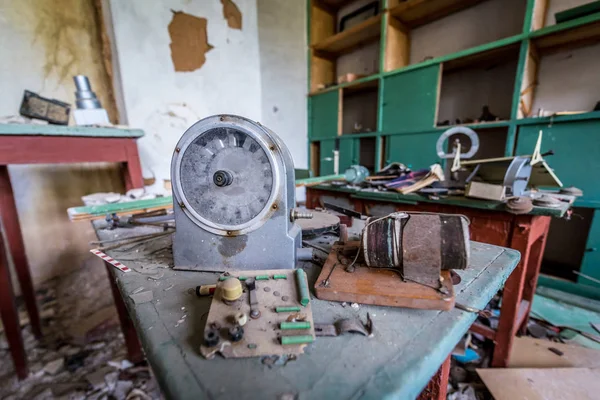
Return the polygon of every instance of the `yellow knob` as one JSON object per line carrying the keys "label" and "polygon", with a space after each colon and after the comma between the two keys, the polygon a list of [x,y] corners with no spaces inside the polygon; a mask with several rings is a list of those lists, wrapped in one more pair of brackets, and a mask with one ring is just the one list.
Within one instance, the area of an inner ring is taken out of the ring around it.
{"label": "yellow knob", "polygon": [[241,283],[237,278],[232,277],[227,279],[223,282],[221,287],[222,289],[222,299],[229,301],[234,301],[241,297],[243,291]]}

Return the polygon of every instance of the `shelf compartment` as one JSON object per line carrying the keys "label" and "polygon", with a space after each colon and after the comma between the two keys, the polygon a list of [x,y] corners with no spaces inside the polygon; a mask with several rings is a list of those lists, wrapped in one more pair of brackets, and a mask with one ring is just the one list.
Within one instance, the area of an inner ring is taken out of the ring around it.
{"label": "shelf compartment", "polygon": [[581,47],[600,42],[600,13],[596,14],[539,30],[532,34],[532,40],[538,51],[545,53],[549,53],[561,50],[567,48],[572,49],[575,47]]}
{"label": "shelf compartment", "polygon": [[[532,29],[534,30],[561,25],[564,23],[572,22],[578,19],[585,18],[593,15],[594,10],[597,10],[598,5],[593,4],[591,0],[535,0],[532,25]],[[584,5],[588,12],[584,12],[581,17],[566,21],[557,23],[555,14],[560,13],[564,15],[568,13],[573,14],[573,9]]]}
{"label": "shelf compartment", "polygon": [[413,0],[401,3],[396,8],[413,6],[419,8],[433,7],[440,10],[433,13],[422,23],[415,23],[407,18],[402,19],[394,16],[394,11],[390,11],[389,16],[386,20],[385,72],[411,65],[425,63],[448,56],[452,57],[467,50],[490,45],[522,34],[526,7],[525,1],[519,0],[452,1],[447,0],[425,1]]}
{"label": "shelf compartment", "polygon": [[311,46],[313,50],[323,58],[332,58],[350,52],[356,48],[377,39],[380,35],[381,25],[381,15],[376,15],[360,23],[341,32],[331,36]]}
{"label": "shelf compartment", "polygon": [[529,44],[519,102],[517,117],[518,119],[550,115],[557,113],[574,113],[573,118],[587,118],[587,116],[577,116],[583,114],[590,114],[600,100],[600,82],[597,78],[597,72],[600,67],[600,37],[591,43],[585,40],[577,45],[553,46],[551,51],[537,40],[532,40]]}
{"label": "shelf compartment", "polygon": [[351,135],[363,133],[377,132],[377,126],[379,106],[379,80],[373,80],[350,86],[341,89],[342,97],[341,106],[341,135]]}
{"label": "shelf compartment", "polygon": [[424,25],[451,14],[473,6],[486,0],[439,0],[435,1],[427,0],[408,0],[408,1],[390,0],[390,14],[396,18],[407,27],[414,28]]}
{"label": "shelf compartment", "polygon": [[[442,71],[439,95],[436,127],[442,129],[452,125],[483,126],[487,124],[506,124],[511,117],[512,103],[520,46],[516,44],[494,49],[462,58],[452,60],[442,64]],[[488,121],[479,119],[484,115],[483,106],[489,106],[489,112],[498,119]],[[449,121],[449,125],[441,125],[444,121]]]}

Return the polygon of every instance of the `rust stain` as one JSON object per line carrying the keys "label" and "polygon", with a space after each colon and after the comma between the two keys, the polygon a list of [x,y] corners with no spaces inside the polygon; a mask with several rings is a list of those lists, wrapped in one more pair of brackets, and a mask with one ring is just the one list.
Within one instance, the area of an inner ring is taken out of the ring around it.
{"label": "rust stain", "polygon": [[242,28],[242,15],[239,9],[235,3],[231,0],[221,0],[223,7],[223,17],[227,20],[229,28],[241,30]]}
{"label": "rust stain", "polygon": [[202,67],[206,60],[205,54],[215,47],[208,43],[207,30],[207,19],[195,16],[179,11],[173,11],[173,18],[169,24],[168,29],[171,40],[170,46],[171,52],[171,56],[175,70],[179,72],[190,72],[198,69]]}
{"label": "rust stain", "polygon": [[240,236],[224,237],[220,237],[220,243],[218,247],[218,251],[223,257],[228,258],[232,257],[244,250],[247,244],[248,239],[247,235],[238,235]]}

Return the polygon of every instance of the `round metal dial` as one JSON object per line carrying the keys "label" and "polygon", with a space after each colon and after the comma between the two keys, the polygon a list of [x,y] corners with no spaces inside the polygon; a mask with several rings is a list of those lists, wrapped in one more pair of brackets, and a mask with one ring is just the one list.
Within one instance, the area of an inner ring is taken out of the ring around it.
{"label": "round metal dial", "polygon": [[244,132],[234,128],[219,127],[208,130],[194,139],[181,156],[180,173],[180,183],[181,189],[190,207],[203,218],[226,229],[233,229],[252,220],[268,205],[274,187],[273,166],[263,147],[253,138]]}

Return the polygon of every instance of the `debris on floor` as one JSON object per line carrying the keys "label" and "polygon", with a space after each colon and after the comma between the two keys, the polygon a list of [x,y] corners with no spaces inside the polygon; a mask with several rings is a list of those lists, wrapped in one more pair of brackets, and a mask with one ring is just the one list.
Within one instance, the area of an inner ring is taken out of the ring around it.
{"label": "debris on floor", "polygon": [[143,400],[160,398],[160,392],[148,366],[144,363],[135,366],[127,358],[127,353],[110,290],[105,268],[97,260],[93,259],[81,268],[69,274],[51,280],[40,285],[36,293],[42,319],[44,337],[39,341],[35,339],[26,316],[24,304],[19,304],[24,344],[28,356],[29,376],[22,381],[18,380],[14,370],[7,340],[0,324],[0,379],[0,398],[9,400],[24,399],[118,399]]}
{"label": "debris on floor", "polygon": [[[600,315],[597,302],[554,289],[539,287],[534,297],[526,334],[515,338],[511,351],[508,368],[500,368],[488,369],[493,349],[490,341],[486,341],[483,336],[476,333],[467,333],[455,348],[452,354],[452,365],[449,378],[448,399],[457,400],[467,400],[523,398],[550,398],[554,399],[569,398],[594,399],[599,388],[596,382],[585,383],[587,379],[600,379],[600,334],[593,326],[600,323]],[[486,308],[489,316],[481,316],[477,319],[480,323],[495,329],[498,324],[500,306],[498,296]],[[553,385],[557,380],[570,379],[574,385]]]}

